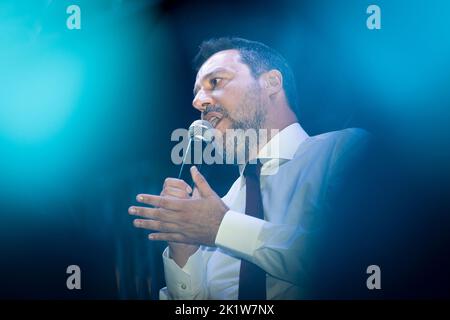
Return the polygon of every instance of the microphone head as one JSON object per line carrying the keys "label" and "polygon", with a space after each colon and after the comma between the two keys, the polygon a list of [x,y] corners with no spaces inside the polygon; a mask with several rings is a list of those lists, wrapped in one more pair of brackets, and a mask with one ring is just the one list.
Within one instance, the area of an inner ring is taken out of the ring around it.
{"label": "microphone head", "polygon": [[189,135],[192,140],[197,141],[203,141],[207,143],[210,143],[213,139],[213,135],[205,135],[205,132],[211,129],[213,129],[213,127],[211,123],[205,120],[196,120],[190,125],[189,130]]}

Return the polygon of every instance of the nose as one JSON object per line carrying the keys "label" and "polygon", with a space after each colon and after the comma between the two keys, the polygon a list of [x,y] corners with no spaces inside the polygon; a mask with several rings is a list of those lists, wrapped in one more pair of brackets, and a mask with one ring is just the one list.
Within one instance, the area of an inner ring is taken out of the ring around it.
{"label": "nose", "polygon": [[206,109],[206,107],[214,104],[213,98],[209,95],[206,94],[204,90],[200,89],[194,98],[192,103],[193,107],[202,112]]}

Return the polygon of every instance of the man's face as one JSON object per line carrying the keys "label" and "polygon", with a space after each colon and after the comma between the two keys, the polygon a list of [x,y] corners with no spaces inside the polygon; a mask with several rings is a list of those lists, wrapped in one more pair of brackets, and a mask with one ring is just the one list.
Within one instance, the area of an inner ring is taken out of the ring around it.
{"label": "man's face", "polygon": [[249,67],[241,61],[239,52],[236,50],[225,50],[217,53],[212,56],[202,65],[197,74],[194,90],[194,95],[193,106],[198,110],[202,112],[203,119],[211,122],[214,127],[222,133],[224,144],[224,150],[225,154],[233,150],[235,155],[239,152],[245,151],[249,146],[245,148],[241,145],[233,146],[230,142],[226,143],[226,129],[252,129],[259,130],[264,126],[265,118],[267,109],[266,109],[260,85],[258,81],[252,75]]}

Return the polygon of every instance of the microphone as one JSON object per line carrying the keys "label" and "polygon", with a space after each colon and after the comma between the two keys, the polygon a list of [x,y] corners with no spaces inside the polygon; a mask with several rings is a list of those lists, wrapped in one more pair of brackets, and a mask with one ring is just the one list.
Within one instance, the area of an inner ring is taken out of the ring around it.
{"label": "microphone", "polygon": [[212,141],[213,137],[211,136],[205,136],[206,131],[212,129],[213,129],[213,127],[211,123],[205,120],[196,120],[190,125],[189,130],[189,135],[191,140],[198,141],[202,141],[208,144]]}
{"label": "microphone", "polygon": [[[196,143],[202,143],[202,151],[203,149],[203,145],[206,145],[212,142],[213,138],[213,135],[204,135],[209,130],[214,128],[211,123],[205,120],[200,120],[196,120],[190,125],[189,130],[189,140],[187,149],[182,162],[178,176],[178,179],[181,179],[183,171],[187,157],[190,152],[191,146]],[[201,163],[198,167],[199,171],[201,167]],[[192,183],[191,187],[193,187],[193,181]]]}

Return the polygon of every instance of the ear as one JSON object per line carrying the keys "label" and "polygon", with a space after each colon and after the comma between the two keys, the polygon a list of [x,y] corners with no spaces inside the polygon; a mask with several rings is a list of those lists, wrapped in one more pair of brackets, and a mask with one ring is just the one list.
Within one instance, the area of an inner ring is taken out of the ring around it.
{"label": "ear", "polygon": [[260,79],[260,83],[261,87],[265,89],[267,92],[269,96],[271,96],[279,92],[283,89],[283,78],[281,72],[275,69],[273,69],[269,71],[262,74],[261,73]]}

